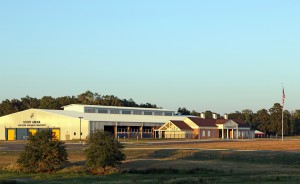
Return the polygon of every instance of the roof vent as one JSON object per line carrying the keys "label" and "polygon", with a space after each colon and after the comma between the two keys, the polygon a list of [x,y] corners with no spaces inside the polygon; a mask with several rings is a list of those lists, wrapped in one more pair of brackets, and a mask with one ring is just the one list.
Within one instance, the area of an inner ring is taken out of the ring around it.
{"label": "roof vent", "polygon": [[217,114],[215,113],[213,113],[213,119],[217,119]]}
{"label": "roof vent", "polygon": [[205,113],[202,112],[200,115],[201,118],[204,119],[205,119]]}
{"label": "roof vent", "polygon": [[228,114],[224,114],[224,119],[228,120]]}

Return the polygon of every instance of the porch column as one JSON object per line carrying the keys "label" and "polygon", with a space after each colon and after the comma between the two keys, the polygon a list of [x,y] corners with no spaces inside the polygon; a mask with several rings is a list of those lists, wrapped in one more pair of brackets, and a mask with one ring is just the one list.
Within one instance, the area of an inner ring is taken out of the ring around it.
{"label": "porch column", "polygon": [[222,127],[222,139],[224,139],[224,127]]}
{"label": "porch column", "polygon": [[229,132],[227,128],[227,139],[229,139]]}
{"label": "porch column", "polygon": [[128,140],[130,137],[130,126],[128,126],[127,128]]}
{"label": "porch column", "polygon": [[115,130],[114,134],[115,132],[115,138],[118,138],[118,123],[116,121]]}
{"label": "porch column", "polygon": [[234,131],[233,133],[234,129],[232,127],[232,139],[234,139]]}
{"label": "porch column", "polygon": [[239,134],[238,127],[237,125],[236,134],[237,132],[236,139],[239,139]]}
{"label": "porch column", "polygon": [[143,126],[141,126],[140,129],[140,138],[143,138]]}

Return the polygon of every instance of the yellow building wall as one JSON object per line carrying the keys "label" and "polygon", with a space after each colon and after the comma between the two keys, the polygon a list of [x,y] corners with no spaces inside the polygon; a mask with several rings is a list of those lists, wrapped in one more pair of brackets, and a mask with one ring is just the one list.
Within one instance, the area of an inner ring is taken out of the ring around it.
{"label": "yellow building wall", "polygon": [[187,118],[183,120],[185,121],[184,122],[189,125],[192,129],[197,129],[200,127],[194,123],[194,122]]}
{"label": "yellow building wall", "polygon": [[186,132],[178,131],[180,132],[173,132],[175,131],[171,132],[173,131],[170,132],[166,131],[165,134],[165,138],[186,138]]}
{"label": "yellow building wall", "polygon": [[[10,128],[25,128],[34,129],[43,128],[60,129],[60,140],[64,140],[68,139],[72,140],[76,139],[79,140],[80,136],[79,132],[80,126],[80,122],[79,118],[75,118],[51,113],[36,109],[27,110],[8,115],[0,117],[0,140],[5,140],[5,129]],[[82,140],[84,140],[88,136],[89,130],[89,121],[83,119],[81,120]]]}

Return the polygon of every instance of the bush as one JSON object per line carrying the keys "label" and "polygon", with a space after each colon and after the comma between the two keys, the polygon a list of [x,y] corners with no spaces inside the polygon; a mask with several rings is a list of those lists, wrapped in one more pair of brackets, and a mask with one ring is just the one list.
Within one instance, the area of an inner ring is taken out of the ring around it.
{"label": "bush", "polygon": [[122,162],[126,157],[124,153],[124,146],[117,140],[108,132],[104,132],[103,130],[95,130],[97,131],[93,132],[89,135],[88,142],[89,146],[86,150],[87,159],[86,166],[90,168],[102,167],[104,170],[104,174],[105,172],[105,168],[108,166],[114,167],[122,163]]}
{"label": "bush", "polygon": [[29,143],[25,146],[25,150],[21,153],[17,161],[20,165],[23,172],[31,172],[36,173],[40,172],[51,173],[59,169],[63,163],[67,161],[68,154],[67,153],[66,147],[63,142],[55,139],[52,134],[51,130],[43,130],[38,132],[34,135],[29,135]]}

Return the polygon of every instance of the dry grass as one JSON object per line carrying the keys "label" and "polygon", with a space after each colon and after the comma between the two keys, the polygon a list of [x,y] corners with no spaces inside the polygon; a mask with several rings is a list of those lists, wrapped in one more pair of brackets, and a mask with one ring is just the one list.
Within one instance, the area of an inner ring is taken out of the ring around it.
{"label": "dry grass", "polygon": [[164,148],[175,149],[184,148],[188,148],[211,149],[222,149],[245,150],[261,150],[284,151],[300,151],[300,140],[286,140],[282,141],[278,139],[279,140],[253,140],[231,141],[208,141],[202,142],[204,141],[194,142],[185,142],[171,143],[149,144],[145,144],[133,145],[127,146],[131,149],[137,148],[141,149],[142,148],[148,149],[146,148],[158,148],[156,149]]}
{"label": "dry grass", "polygon": [[4,151],[0,152],[0,168],[6,167],[16,162],[17,159],[20,153],[21,152],[2,152]]}

